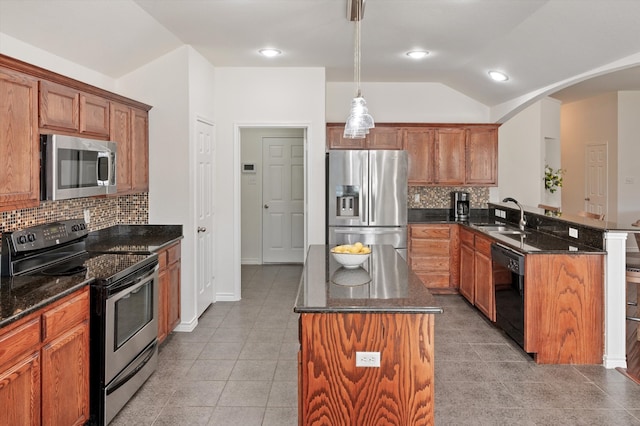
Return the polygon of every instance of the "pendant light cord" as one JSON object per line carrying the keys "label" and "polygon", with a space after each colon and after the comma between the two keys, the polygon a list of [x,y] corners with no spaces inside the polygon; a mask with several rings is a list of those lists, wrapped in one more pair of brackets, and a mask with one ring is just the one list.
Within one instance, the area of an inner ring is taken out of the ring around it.
{"label": "pendant light cord", "polygon": [[354,46],[354,80],[356,84],[356,97],[361,97],[361,92],[360,83],[361,73],[360,75],[361,67],[360,65],[361,61],[361,22],[362,18],[361,13],[361,4],[362,0],[356,0],[356,21],[355,25]]}

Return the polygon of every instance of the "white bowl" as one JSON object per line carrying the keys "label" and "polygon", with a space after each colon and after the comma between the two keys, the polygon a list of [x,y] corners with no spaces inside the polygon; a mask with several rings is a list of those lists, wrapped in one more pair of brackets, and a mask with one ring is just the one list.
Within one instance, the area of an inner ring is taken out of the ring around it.
{"label": "white bowl", "polygon": [[331,252],[335,260],[339,263],[345,268],[349,269],[353,269],[357,268],[370,257],[370,253],[363,254],[341,253],[335,253],[332,248]]}

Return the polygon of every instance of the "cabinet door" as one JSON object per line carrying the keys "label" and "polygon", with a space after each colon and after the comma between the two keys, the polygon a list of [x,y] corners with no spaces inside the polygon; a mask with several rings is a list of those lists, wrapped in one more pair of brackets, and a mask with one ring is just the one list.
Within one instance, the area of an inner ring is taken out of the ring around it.
{"label": "cabinet door", "polygon": [[79,91],[59,84],[42,80],[40,83],[40,108],[39,113],[40,123],[40,127],[45,128],[59,129],[77,132],[79,131],[79,109],[80,95]]}
{"label": "cabinet door", "polygon": [[371,129],[366,138],[366,147],[369,149],[387,149],[398,150],[402,149],[402,129],[395,127],[376,127]]}
{"label": "cabinet door", "polygon": [[131,149],[131,171],[132,189],[137,192],[148,191],[149,186],[148,171],[149,154],[148,133],[148,112],[137,109],[131,109],[132,113],[132,126]]}
{"label": "cabinet door", "polygon": [[88,420],[89,412],[89,325],[88,320],[77,325],[53,340],[42,348],[42,425],[82,425]]}
{"label": "cabinet door", "polygon": [[169,333],[173,331],[180,321],[180,279],[181,261],[179,260],[169,265],[168,272],[169,279],[168,284],[168,300],[167,321],[168,327],[167,332]]}
{"label": "cabinet door", "polygon": [[327,145],[329,149],[364,149],[366,138],[358,139],[351,139],[343,137],[344,130],[344,126],[328,126],[326,138],[327,138]]}
{"label": "cabinet door", "polygon": [[497,184],[498,135],[497,128],[489,128],[482,127],[478,128],[469,128],[468,133],[466,152],[466,183],[471,184],[476,184],[493,185]]}
{"label": "cabinet door", "polygon": [[40,364],[40,359],[39,352],[34,352],[5,369],[0,371],[0,425],[29,425],[36,426],[40,425],[40,403],[41,399]]}
{"label": "cabinet door", "polygon": [[117,143],[117,181],[118,193],[125,193],[130,191],[132,187],[131,166],[131,138],[132,132],[131,109],[127,106],[112,102],[110,112],[110,139]]}
{"label": "cabinet door", "polygon": [[37,80],[19,73],[6,70],[0,70],[0,158],[3,164],[0,168],[0,210],[11,210],[28,207],[36,207],[39,203],[39,145],[37,124],[38,104],[38,91]]}
{"label": "cabinet door", "polygon": [[163,342],[167,336],[168,332],[168,324],[167,320],[168,316],[168,294],[170,275],[169,276],[166,260],[166,251],[158,253],[159,261],[158,288],[158,339],[159,343]]}
{"label": "cabinet door", "polygon": [[110,114],[110,103],[106,99],[87,94],[81,93],[80,96],[80,133],[107,137],[109,136]]}
{"label": "cabinet door", "polygon": [[434,183],[434,153],[435,149],[434,144],[434,131],[431,129],[406,129],[404,132],[404,148],[408,153],[408,185],[425,185]]}
{"label": "cabinet door", "polygon": [[487,316],[490,320],[495,322],[495,315],[494,292],[492,279],[491,258],[480,253],[476,253],[475,262],[475,276],[476,280],[475,295],[475,304],[477,308]]}
{"label": "cabinet door", "polygon": [[473,305],[475,296],[474,292],[475,282],[474,278],[475,270],[475,259],[474,248],[465,244],[460,244],[460,281],[459,292]]}
{"label": "cabinet door", "polygon": [[446,129],[437,129],[435,133],[435,181],[439,184],[463,184],[465,177],[465,147],[466,133],[465,129],[459,128],[448,128]]}

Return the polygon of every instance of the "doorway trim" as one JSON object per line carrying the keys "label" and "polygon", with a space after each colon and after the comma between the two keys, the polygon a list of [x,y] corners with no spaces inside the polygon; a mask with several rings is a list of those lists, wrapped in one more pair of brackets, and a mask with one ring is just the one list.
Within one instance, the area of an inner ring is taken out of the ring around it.
{"label": "doorway trim", "polygon": [[305,252],[308,245],[308,215],[309,179],[308,175],[309,169],[309,138],[312,126],[310,122],[292,122],[274,123],[255,122],[251,123],[234,123],[233,150],[234,163],[233,166],[233,181],[235,190],[233,194],[233,209],[234,227],[233,231],[234,247],[233,259],[234,281],[233,285],[235,300],[240,300],[241,296],[241,187],[241,130],[244,128],[298,128],[303,129],[304,173],[304,242]]}

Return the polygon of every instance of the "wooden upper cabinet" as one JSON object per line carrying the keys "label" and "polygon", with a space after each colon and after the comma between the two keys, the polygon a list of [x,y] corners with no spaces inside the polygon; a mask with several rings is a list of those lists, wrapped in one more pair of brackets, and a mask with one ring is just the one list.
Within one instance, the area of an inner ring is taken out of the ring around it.
{"label": "wooden upper cabinet", "polygon": [[437,128],[435,132],[435,183],[449,185],[465,184],[465,153],[466,131],[464,128]]}
{"label": "wooden upper cabinet", "polygon": [[343,137],[344,126],[327,126],[327,147],[330,149],[365,149],[365,139],[351,139]]}
{"label": "wooden upper cabinet", "polygon": [[475,127],[468,130],[468,134],[466,148],[466,183],[471,184],[478,184],[493,185],[497,184],[498,137],[498,131],[496,127]]}
{"label": "wooden upper cabinet", "polygon": [[132,123],[131,152],[131,169],[132,190],[136,192],[141,192],[148,191],[149,187],[149,149],[148,126],[148,112],[134,108],[131,109]]}
{"label": "wooden upper cabinet", "polygon": [[408,152],[408,185],[425,185],[433,183],[435,175],[434,166],[434,129],[409,128],[404,130],[403,138],[404,144],[404,150]]}
{"label": "wooden upper cabinet", "polygon": [[79,132],[79,114],[80,92],[75,89],[55,83],[41,80],[39,92],[40,101],[39,124],[40,128],[59,129],[74,132]]}
{"label": "wooden upper cabinet", "polygon": [[381,126],[372,128],[369,133],[365,138],[355,139],[344,138],[343,134],[344,130],[344,124],[327,125],[327,148],[332,149],[394,149],[398,150],[403,149],[402,129],[397,127],[387,126]]}
{"label": "wooden upper cabinet", "polygon": [[0,69],[0,157],[3,163],[0,167],[0,210],[12,210],[20,208],[33,207],[39,205],[39,158],[38,121],[38,83],[36,79],[20,73],[9,70]]}
{"label": "wooden upper cabinet", "polygon": [[370,129],[370,132],[365,139],[366,147],[369,149],[376,149],[399,150],[403,148],[402,133],[402,129],[395,127],[377,127]]}
{"label": "wooden upper cabinet", "polygon": [[109,137],[110,113],[110,105],[109,101],[103,98],[87,94],[81,93],[80,96],[80,133]]}
{"label": "wooden upper cabinet", "polygon": [[125,193],[130,191],[132,187],[131,164],[131,147],[132,125],[131,110],[129,106],[123,105],[112,101],[110,108],[110,140],[117,143],[117,155],[116,159],[117,165],[117,183],[118,193]]}

